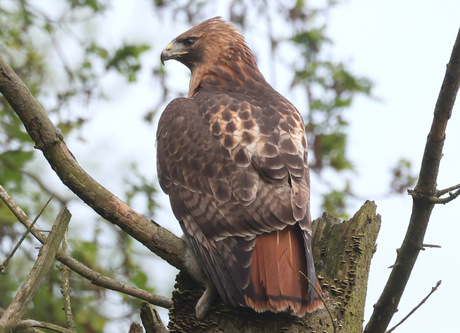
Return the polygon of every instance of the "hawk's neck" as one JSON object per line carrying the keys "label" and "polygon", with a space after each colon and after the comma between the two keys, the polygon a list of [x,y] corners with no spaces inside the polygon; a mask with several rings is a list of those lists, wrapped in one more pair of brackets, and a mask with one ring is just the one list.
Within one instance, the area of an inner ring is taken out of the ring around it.
{"label": "hawk's neck", "polygon": [[203,64],[193,69],[190,82],[189,93],[189,97],[192,97],[198,93],[200,89],[204,89],[209,88],[232,92],[243,91],[248,93],[262,84],[268,84],[260,72],[252,55],[241,52],[233,52],[230,49],[229,52],[221,55],[212,62]]}

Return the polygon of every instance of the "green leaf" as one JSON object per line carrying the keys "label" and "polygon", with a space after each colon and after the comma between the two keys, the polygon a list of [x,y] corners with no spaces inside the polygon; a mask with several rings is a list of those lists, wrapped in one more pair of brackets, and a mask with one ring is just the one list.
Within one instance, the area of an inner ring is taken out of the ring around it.
{"label": "green leaf", "polygon": [[91,9],[95,12],[97,12],[102,11],[108,7],[109,2],[107,1],[87,0],[68,0],[71,5],[73,8],[82,7],[86,7]]}
{"label": "green leaf", "polygon": [[24,166],[27,162],[31,161],[33,157],[33,151],[27,151],[16,150],[12,151],[7,151],[0,154],[0,182],[5,188],[10,189],[16,191],[20,191],[22,187],[22,183],[23,175],[22,170]]}
{"label": "green leaf", "polygon": [[342,190],[336,189],[333,190],[328,193],[322,195],[323,198],[322,209],[332,214],[337,217],[345,219],[349,217],[346,211],[347,204],[346,203],[346,199],[350,196],[351,192],[350,182],[348,180]]}
{"label": "green leaf", "polygon": [[137,287],[144,290],[148,289],[147,283],[148,279],[147,275],[142,271],[139,269],[137,269],[131,278],[131,280],[135,285]]}
{"label": "green leaf", "polygon": [[291,37],[291,41],[311,51],[319,50],[323,42],[331,42],[325,35],[325,26],[320,27],[302,31]]}
{"label": "green leaf", "polygon": [[396,164],[396,166],[391,169],[392,179],[390,184],[390,188],[392,193],[401,194],[406,194],[407,190],[415,184],[417,177],[413,172],[412,168],[412,164],[408,159],[401,158]]}
{"label": "green leaf", "polygon": [[139,45],[135,45],[126,45],[119,49],[115,51],[113,55],[108,58],[107,69],[115,69],[126,76],[130,82],[135,81],[137,72],[141,69],[141,65],[139,57],[144,52],[150,49],[150,46],[145,44]]}
{"label": "green leaf", "polygon": [[97,258],[98,250],[98,245],[94,242],[83,241],[78,239],[72,242],[73,248],[72,255],[79,261],[91,267],[96,266],[98,257]]}
{"label": "green leaf", "polygon": [[346,156],[346,144],[347,136],[343,133],[333,133],[329,134],[319,134],[315,137],[314,150],[315,158],[317,162],[311,168],[319,171],[326,165],[328,165],[336,171],[352,170],[353,166]]}

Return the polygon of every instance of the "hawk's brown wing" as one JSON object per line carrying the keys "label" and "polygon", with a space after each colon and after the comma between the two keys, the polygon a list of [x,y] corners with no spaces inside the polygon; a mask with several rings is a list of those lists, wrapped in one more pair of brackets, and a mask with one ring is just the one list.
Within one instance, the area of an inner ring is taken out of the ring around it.
{"label": "hawk's brown wing", "polygon": [[[310,243],[311,223],[309,215],[309,182],[306,161],[306,141],[300,116],[293,106],[278,94],[270,97],[274,103],[270,106],[270,100],[264,100],[270,107],[257,106],[257,101],[240,99],[236,96],[203,92],[192,99],[178,98],[169,104],[160,119],[157,136],[159,181],[162,188],[169,196],[173,210],[208,276],[212,279],[219,293],[227,303],[249,305],[246,296],[256,301],[259,286],[252,281],[258,273],[251,273],[252,258],[257,236],[285,228],[298,222],[305,252],[299,260],[308,266],[305,270],[311,280],[315,281],[315,276]],[[314,291],[305,284],[309,298],[313,299]],[[277,258],[266,258],[275,262]]]}

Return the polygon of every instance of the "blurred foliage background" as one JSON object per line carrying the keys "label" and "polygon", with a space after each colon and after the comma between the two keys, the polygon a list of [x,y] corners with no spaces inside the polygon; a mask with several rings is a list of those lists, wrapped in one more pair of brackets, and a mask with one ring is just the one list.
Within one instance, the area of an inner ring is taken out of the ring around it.
{"label": "blurred foliage background", "polygon": [[[101,100],[117,102],[117,90],[107,89],[104,81],[115,79],[127,86],[137,81],[140,73],[148,72],[155,85],[151,105],[143,114],[143,121],[152,125],[152,150],[155,118],[169,100],[186,93],[186,89],[178,91],[175,80],[169,79],[167,69],[160,65],[159,56],[162,46],[157,43],[160,36],[167,35],[168,41],[176,36],[163,31],[139,31],[139,35],[129,41],[103,42],[105,34],[113,28],[106,19],[117,2],[110,0],[20,1],[0,1],[0,52],[33,93],[68,140],[74,140],[84,144],[93,138],[85,136],[84,129],[90,127],[95,114],[91,111]],[[189,27],[218,14],[236,23],[246,35],[254,33],[267,52],[255,49],[260,61],[270,61],[268,82],[277,82],[279,70],[289,79],[288,86],[305,120],[309,143],[311,170],[321,182],[321,208],[339,217],[346,217],[348,201],[354,196],[352,181],[356,171],[347,151],[348,111],[356,95],[372,96],[372,83],[370,79],[351,72],[345,63],[335,61],[330,55],[334,43],[327,36],[327,14],[336,5],[335,1],[324,2],[321,7],[309,6],[307,1],[228,0],[217,2],[194,0],[138,0],[129,2],[129,20],[136,20],[136,6],[148,1],[152,21]],[[49,167],[40,152],[34,150],[33,143],[5,99],[0,95],[0,183],[31,218],[35,217],[52,193],[57,194],[38,222],[43,230],[50,226],[62,205],[78,204],[78,199],[69,192],[59,191],[47,175]],[[110,276],[141,288],[153,291],[157,288],[172,289],[173,275],[169,286],[160,286],[150,278],[149,269],[138,259],[144,255],[138,244],[110,224],[98,221],[92,223],[74,217],[69,240],[70,253],[78,260],[104,275]],[[72,304],[77,326],[84,332],[99,332],[107,329],[109,323],[117,322],[126,325],[137,318],[140,301],[98,288],[72,273]],[[156,200],[157,185],[154,173],[148,174],[127,156],[123,193],[116,193],[128,203],[142,202],[141,214],[152,217],[157,207]],[[60,271],[54,267],[24,317],[65,325],[60,292]],[[38,242],[29,236],[0,278],[0,307],[6,308],[35,260]],[[25,230],[4,205],[0,203],[0,259],[5,258]],[[401,194],[413,181],[409,160],[395,161],[391,191]],[[112,163],[102,153],[84,157],[94,164]],[[146,56],[156,59],[147,69],[142,60]],[[80,238],[80,228],[92,236]]]}

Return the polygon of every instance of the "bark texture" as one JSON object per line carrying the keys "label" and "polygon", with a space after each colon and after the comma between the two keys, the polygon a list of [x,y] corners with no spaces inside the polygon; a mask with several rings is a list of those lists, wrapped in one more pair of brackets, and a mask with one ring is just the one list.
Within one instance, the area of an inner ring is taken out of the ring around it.
{"label": "bark texture", "polygon": [[[350,220],[343,222],[326,213],[320,218],[314,221],[313,247],[318,276],[323,292],[323,297],[332,315],[337,332],[362,332],[365,300],[370,262],[375,249],[375,241],[381,224],[380,215],[376,214],[376,205],[368,200]],[[301,318],[293,317],[286,314],[258,313],[246,308],[229,308],[219,301],[214,304],[209,315],[200,322],[195,318],[195,305],[203,290],[186,273],[180,272],[176,279],[176,289],[173,293],[174,306],[170,312],[169,331],[174,332],[320,332],[334,332],[333,324],[326,309],[320,310]]]}

